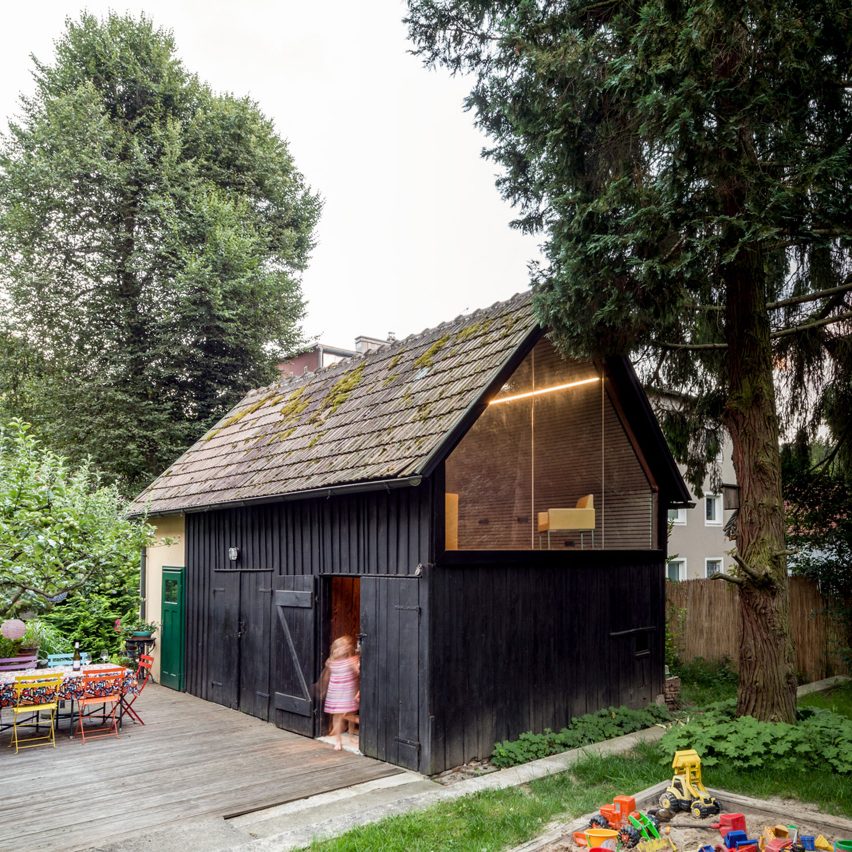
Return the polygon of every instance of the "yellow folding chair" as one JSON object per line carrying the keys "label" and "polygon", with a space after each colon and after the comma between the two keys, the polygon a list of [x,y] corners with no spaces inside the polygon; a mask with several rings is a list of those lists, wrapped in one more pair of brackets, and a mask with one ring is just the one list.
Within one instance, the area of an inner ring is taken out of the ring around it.
{"label": "yellow folding chair", "polygon": [[[12,708],[13,716],[13,739],[10,745],[14,744],[16,755],[20,749],[50,744],[55,748],[55,724],[59,692],[65,673],[48,674],[16,675],[13,685],[15,703]],[[19,742],[18,725],[31,723],[31,718],[22,718],[25,713],[36,719],[36,730],[38,735],[40,713],[49,712],[49,729],[47,735],[41,736],[29,737]]]}

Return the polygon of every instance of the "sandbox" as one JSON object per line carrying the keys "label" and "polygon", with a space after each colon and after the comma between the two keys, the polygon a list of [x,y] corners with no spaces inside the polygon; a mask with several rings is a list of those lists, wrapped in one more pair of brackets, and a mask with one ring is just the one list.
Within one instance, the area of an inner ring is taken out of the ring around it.
{"label": "sandbox", "polygon": [[[722,806],[722,813],[739,813],[744,815],[748,838],[760,839],[765,827],[780,826],[794,826],[799,837],[825,838],[834,850],[836,841],[852,838],[852,820],[822,813],[798,802],[774,798],[760,799],[743,796],[716,789],[710,789],[711,794],[716,797]],[[677,852],[696,852],[703,847],[724,847],[724,839],[714,824],[719,822],[719,816],[709,816],[703,819],[697,819],[687,813],[679,812],[668,822],[662,824],[661,828],[670,827],[670,832],[661,836],[670,839]],[[518,848],[513,852],[588,852],[588,848],[578,846],[574,841],[574,834],[588,827],[592,814],[587,814],[567,824],[556,826],[535,840]],[[660,794],[666,789],[668,782],[663,782],[635,794],[637,808],[643,811],[657,807]]]}

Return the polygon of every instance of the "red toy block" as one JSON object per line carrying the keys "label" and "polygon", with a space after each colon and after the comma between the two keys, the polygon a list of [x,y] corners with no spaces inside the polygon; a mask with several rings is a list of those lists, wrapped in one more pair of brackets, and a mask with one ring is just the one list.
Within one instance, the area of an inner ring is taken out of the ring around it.
{"label": "red toy block", "polygon": [[740,813],[724,813],[719,815],[719,822],[712,825],[713,828],[717,828],[723,838],[729,832],[737,830],[746,831],[746,823],[744,814]]}
{"label": "red toy block", "polygon": [[786,849],[792,846],[792,842],[790,839],[780,838],[776,838],[767,842],[764,848],[764,852],[781,852],[781,850]]}

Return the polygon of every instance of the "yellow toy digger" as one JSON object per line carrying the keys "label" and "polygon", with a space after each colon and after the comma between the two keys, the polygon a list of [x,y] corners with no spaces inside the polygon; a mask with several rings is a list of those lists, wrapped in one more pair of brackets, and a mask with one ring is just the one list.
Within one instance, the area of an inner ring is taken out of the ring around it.
{"label": "yellow toy digger", "polygon": [[697,819],[720,813],[722,809],[721,803],[708,793],[701,780],[701,759],[695,750],[689,749],[675,752],[672,767],[675,773],[669,786],[659,798],[660,806],[673,812],[681,810],[690,812]]}

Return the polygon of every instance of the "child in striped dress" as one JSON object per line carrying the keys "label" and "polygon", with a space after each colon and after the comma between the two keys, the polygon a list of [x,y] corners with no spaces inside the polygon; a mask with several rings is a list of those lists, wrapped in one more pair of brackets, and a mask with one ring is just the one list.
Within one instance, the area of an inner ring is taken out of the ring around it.
{"label": "child in striped dress", "polygon": [[351,636],[341,636],[332,643],[329,657],[325,665],[325,671],[327,682],[324,711],[332,715],[332,734],[335,738],[334,750],[342,750],[342,735],[347,715],[357,713],[359,708],[359,660],[355,652],[355,644]]}

